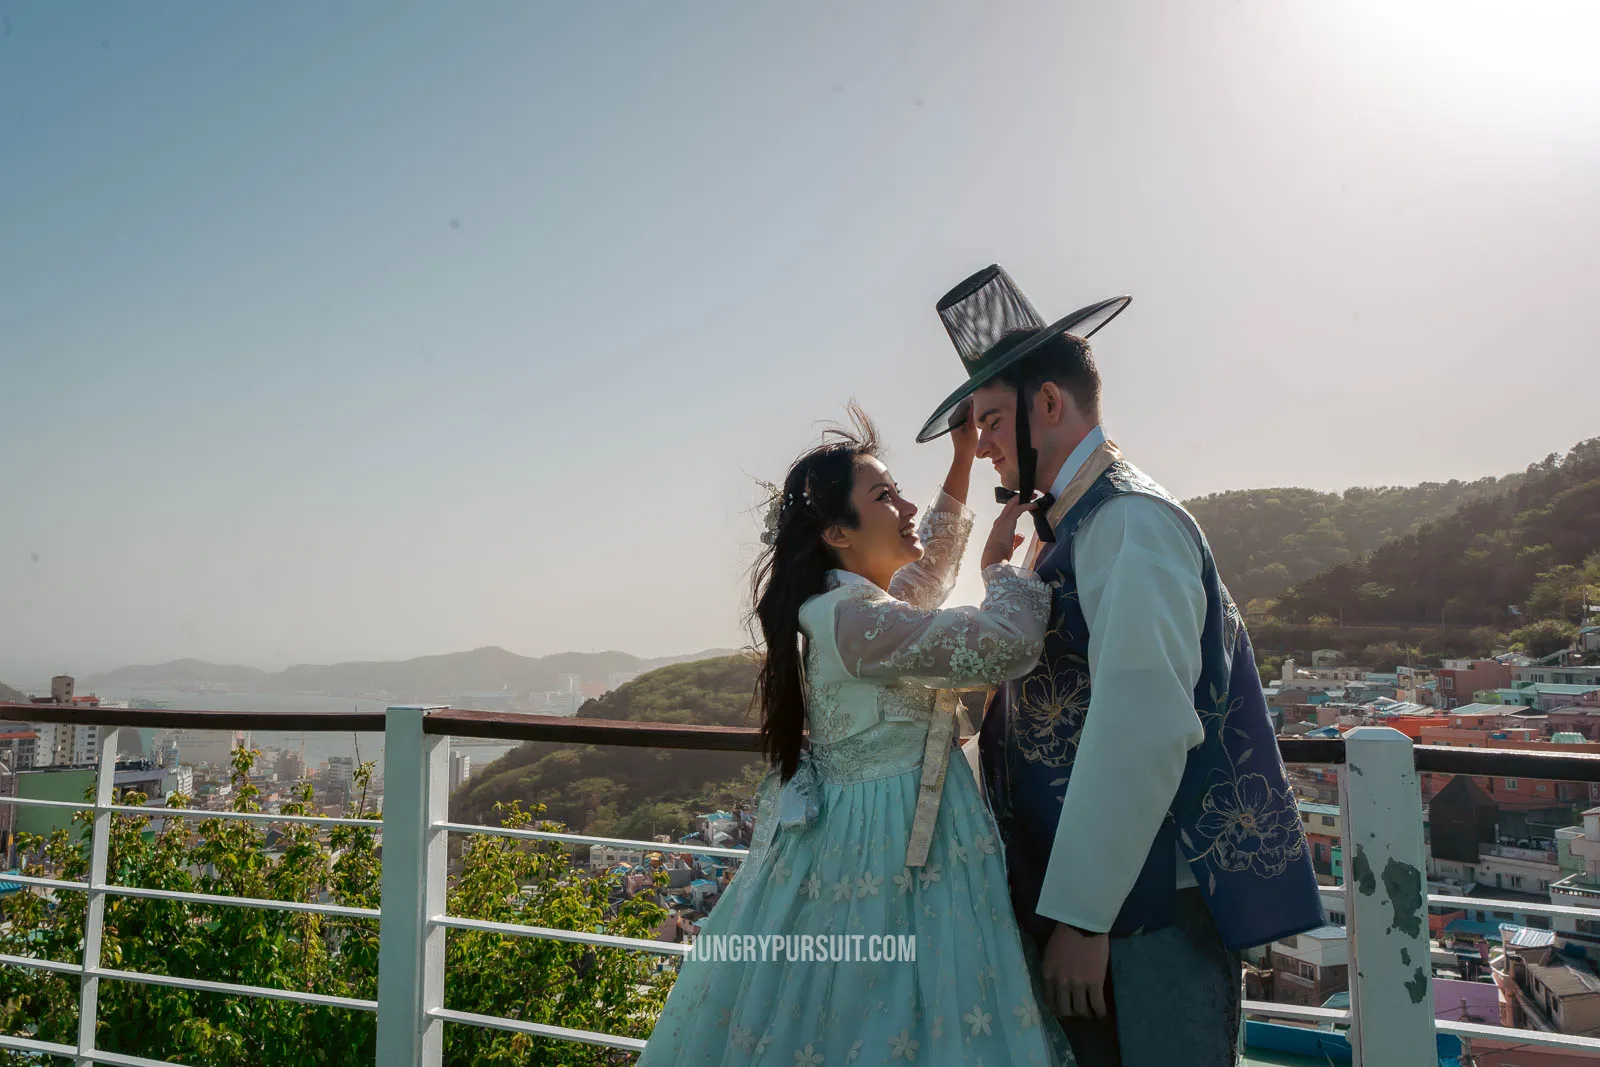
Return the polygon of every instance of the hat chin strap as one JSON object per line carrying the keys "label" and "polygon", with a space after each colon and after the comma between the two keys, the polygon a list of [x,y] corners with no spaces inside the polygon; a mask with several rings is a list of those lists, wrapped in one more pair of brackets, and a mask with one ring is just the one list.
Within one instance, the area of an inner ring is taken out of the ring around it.
{"label": "hat chin strap", "polygon": [[1019,494],[1025,501],[1032,498],[1037,470],[1037,450],[1032,446],[1029,421],[1031,398],[1024,395],[1024,386],[1019,380],[1016,392],[1015,436],[1018,453],[1019,483]]}
{"label": "hat chin strap", "polygon": [[[1018,497],[1026,501],[1034,500],[1038,453],[1032,444],[1029,423],[1029,411],[1031,407],[1031,397],[1025,397],[1025,385],[1018,380],[1016,392],[1015,438],[1019,476],[1019,488],[1016,493],[999,486],[996,491],[997,502],[1004,503]],[[1032,513],[1036,535],[1041,543],[1052,543],[1056,540],[1046,514],[1055,501],[1049,492],[1043,494]]]}

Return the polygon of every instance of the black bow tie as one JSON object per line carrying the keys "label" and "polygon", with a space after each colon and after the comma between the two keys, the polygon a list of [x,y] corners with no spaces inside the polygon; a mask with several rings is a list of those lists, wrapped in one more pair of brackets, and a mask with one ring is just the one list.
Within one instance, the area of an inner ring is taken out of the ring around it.
{"label": "black bow tie", "polygon": [[[1036,502],[1031,514],[1035,527],[1036,536],[1041,543],[1053,543],[1056,539],[1048,518],[1048,513],[1055,503],[1055,497],[1050,493],[1046,492],[1035,498]],[[995,488],[995,500],[1001,504],[1006,504],[1020,495],[1017,491],[1002,487]]]}

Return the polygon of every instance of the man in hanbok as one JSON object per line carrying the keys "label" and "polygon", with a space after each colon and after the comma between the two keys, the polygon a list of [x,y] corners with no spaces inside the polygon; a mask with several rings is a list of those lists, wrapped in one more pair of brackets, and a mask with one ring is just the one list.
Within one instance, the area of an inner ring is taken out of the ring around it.
{"label": "man in hanbok", "polygon": [[[1060,1017],[1081,1067],[1225,1067],[1237,1063],[1241,991],[1239,951],[1320,926],[1324,917],[1303,830],[1270,723],[1248,635],[1197,523],[1172,496],[1127,461],[1101,428],[1099,375],[1087,340],[1128,306],[1128,296],[1102,301],[1047,325],[998,265],[962,281],[939,302],[938,311],[962,361],[968,380],[938,407],[917,438],[926,442],[970,417],[979,428],[978,458],[991,460],[1002,484],[997,498],[1036,500],[1034,537],[1025,560],[1053,590],[1044,654],[1034,671],[995,690],[978,735],[983,784],[1003,836],[1012,900],[1021,927],[1037,948],[1046,998]],[[1201,430],[1210,413],[1195,412]]]}

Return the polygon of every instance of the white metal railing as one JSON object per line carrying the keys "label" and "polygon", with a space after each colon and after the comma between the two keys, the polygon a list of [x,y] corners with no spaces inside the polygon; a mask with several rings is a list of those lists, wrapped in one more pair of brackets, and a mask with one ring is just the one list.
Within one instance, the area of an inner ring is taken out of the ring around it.
{"label": "white metal railing", "polygon": [[139,814],[147,817],[312,823],[320,825],[360,825],[379,831],[382,824],[371,820],[155,807],[114,803],[113,791],[120,730],[114,726],[102,734],[93,803],[0,796],[0,803],[14,806],[89,812],[93,814],[88,879],[82,882],[9,874],[4,879],[24,886],[56,892],[80,892],[88,896],[80,963],[70,963],[9,955],[0,956],[0,964],[75,976],[80,980],[78,1038],[73,1046],[0,1033],[0,1048],[70,1058],[78,1067],[99,1064],[133,1067],[183,1067],[167,1061],[157,1061],[98,1049],[95,1044],[100,980],[287,1001],[305,1005],[377,1012],[379,1002],[293,990],[193,979],[105,967],[100,960],[106,899],[114,896],[297,912],[344,918],[380,919],[380,910],[314,903],[172,891],[118,885],[110,882],[107,869],[112,818],[118,814]]}
{"label": "white metal railing", "polygon": [[[442,1062],[444,1022],[480,1026],[639,1053],[646,1043],[641,1039],[445,1009],[445,934],[448,929],[477,930],[505,935],[551,938],[597,946],[683,955],[682,945],[584,932],[564,931],[448,916],[445,907],[448,833],[480,834],[658,850],[660,843],[454,823],[448,820],[448,738],[424,731],[425,716],[436,708],[390,708],[385,743],[385,782],[412,782],[416,788],[402,789],[403,803],[392,803],[393,786],[385,791],[385,834],[380,931],[379,1002],[384,1024],[378,1030],[377,1063],[437,1067]],[[742,850],[694,848],[698,852],[738,857]]]}
{"label": "white metal railing", "polygon": [[[376,1062],[387,1067],[438,1067],[443,1059],[443,1024],[469,1025],[637,1052],[645,1043],[634,1038],[444,1008],[446,931],[454,929],[682,956],[685,946],[652,940],[487,921],[446,914],[447,836],[473,834],[652,851],[664,847],[656,842],[450,822],[447,814],[449,737],[425,729],[426,719],[442,707],[391,707],[386,714],[386,798],[382,821],[321,816],[158,808],[114,803],[116,728],[104,734],[93,803],[0,797],[3,804],[93,812],[89,868],[86,882],[13,875],[6,878],[31,888],[88,895],[82,958],[77,964],[3,954],[0,963],[79,978],[79,1030],[74,1045],[0,1034],[0,1048],[68,1058],[81,1067],[92,1063],[141,1067],[159,1062],[96,1049],[94,1039],[101,979],[378,1013]],[[1427,906],[1504,909],[1562,919],[1600,919],[1600,910],[1426,893],[1420,794],[1411,741],[1388,727],[1364,727],[1348,732],[1340,782],[1346,884],[1322,892],[1345,911],[1351,959],[1349,1011],[1246,1000],[1245,1016],[1336,1028],[1346,1028],[1358,1066],[1433,1064],[1437,1033],[1600,1055],[1600,1039],[1434,1020]],[[379,921],[379,984],[376,1001],[106,968],[100,956],[106,899],[119,896],[297,912]],[[121,814],[364,827],[383,834],[381,909],[146,889],[111,884],[106,871],[112,818]],[[746,850],[684,844],[670,850],[738,860]]]}

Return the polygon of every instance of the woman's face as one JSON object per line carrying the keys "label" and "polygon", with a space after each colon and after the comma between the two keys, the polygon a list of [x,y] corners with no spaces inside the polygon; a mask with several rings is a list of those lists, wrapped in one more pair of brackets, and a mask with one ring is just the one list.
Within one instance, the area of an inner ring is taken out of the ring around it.
{"label": "woman's face", "polygon": [[854,527],[837,527],[829,533],[829,542],[835,549],[845,567],[882,585],[904,565],[921,559],[925,552],[914,523],[917,507],[902,497],[889,472],[876,457],[862,457],[856,463],[851,502],[860,522]]}

